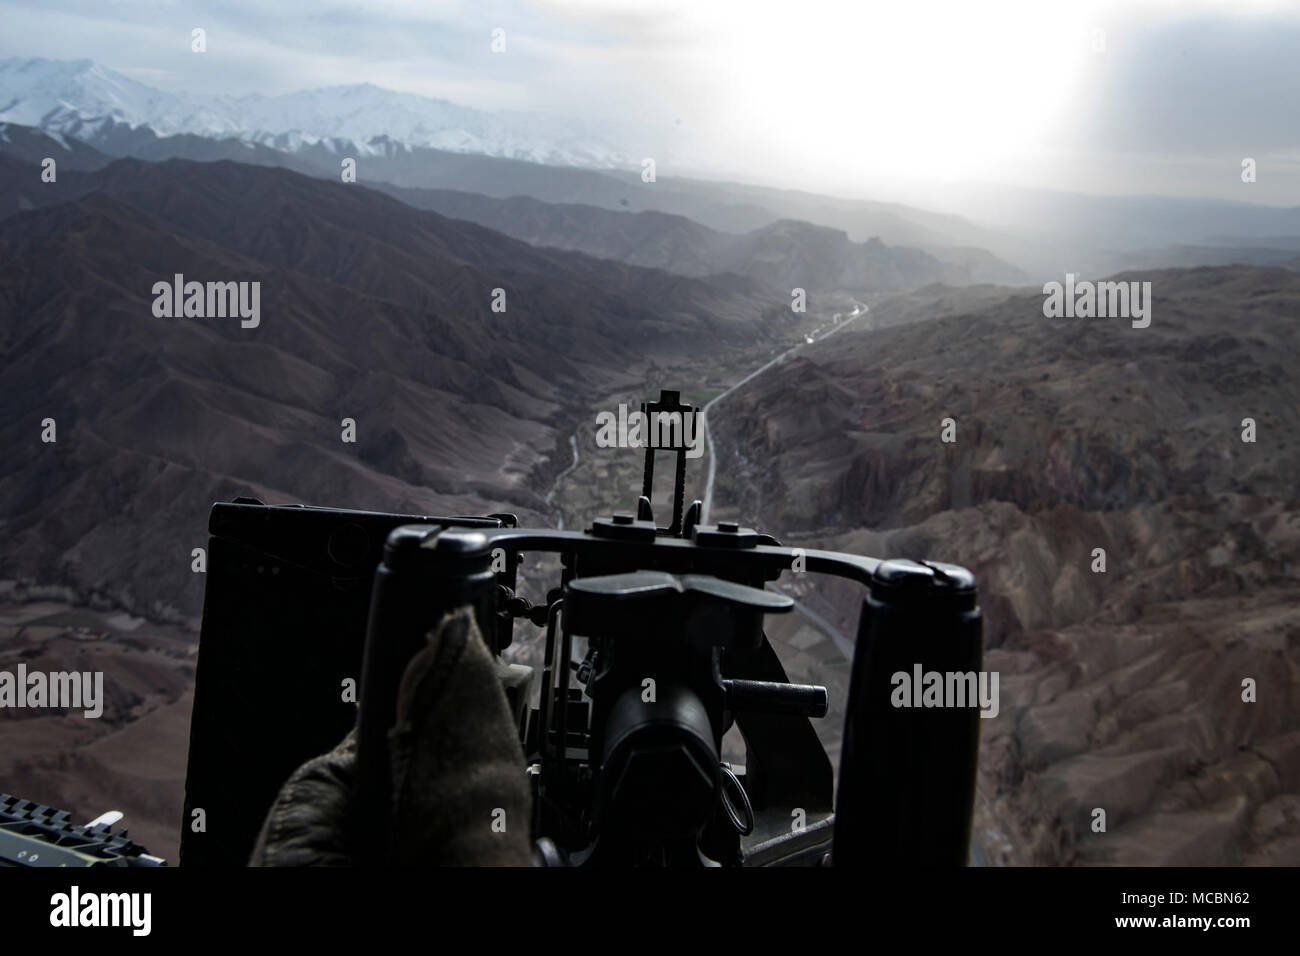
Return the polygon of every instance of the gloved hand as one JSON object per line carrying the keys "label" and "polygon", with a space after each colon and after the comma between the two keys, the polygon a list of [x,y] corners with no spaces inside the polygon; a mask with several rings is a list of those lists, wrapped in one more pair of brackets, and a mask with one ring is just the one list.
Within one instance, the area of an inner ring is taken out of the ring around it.
{"label": "gloved hand", "polygon": [[[395,725],[389,736],[394,818],[394,863],[401,865],[530,865],[531,792],[524,772],[524,757],[495,664],[468,606],[451,612],[428,634],[426,646],[411,659],[399,686]],[[352,799],[356,756],[355,727],[333,751],[306,762],[286,781],[267,816],[249,863],[257,866],[354,865]]]}

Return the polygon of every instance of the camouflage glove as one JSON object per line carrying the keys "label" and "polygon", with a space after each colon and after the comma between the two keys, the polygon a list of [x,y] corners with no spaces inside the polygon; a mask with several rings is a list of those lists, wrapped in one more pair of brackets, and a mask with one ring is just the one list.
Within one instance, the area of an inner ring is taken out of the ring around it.
{"label": "camouflage glove", "polygon": [[[524,772],[524,757],[494,662],[467,606],[449,613],[428,636],[426,646],[411,659],[399,686],[395,724],[389,742],[393,779],[395,863],[399,865],[530,865],[531,794]],[[356,754],[355,729],[331,752],[307,762],[288,779],[270,810],[250,860],[253,866],[352,865],[350,814]]]}

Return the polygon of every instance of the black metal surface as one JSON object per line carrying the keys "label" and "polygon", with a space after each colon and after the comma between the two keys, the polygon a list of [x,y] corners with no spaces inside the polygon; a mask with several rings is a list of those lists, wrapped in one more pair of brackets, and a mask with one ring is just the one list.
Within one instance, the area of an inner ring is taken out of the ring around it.
{"label": "black metal surface", "polygon": [[384,862],[391,844],[387,829],[391,808],[391,779],[387,740],[395,721],[397,692],[403,672],[412,657],[425,646],[425,637],[447,613],[466,604],[475,608],[481,633],[490,634],[496,621],[493,598],[496,579],[491,570],[492,553],[483,534],[478,529],[452,533],[437,525],[402,525],[388,534],[383,559],[376,571],[367,627],[360,704],[357,716],[357,788],[358,854],[365,863]]}
{"label": "black metal surface", "polygon": [[836,865],[889,867],[966,865],[968,859],[979,737],[979,711],[973,706],[902,707],[893,705],[893,675],[901,672],[978,673],[982,666],[981,619],[972,575],[963,568],[946,564],[891,561],[880,564],[864,602],[853,663],[837,796],[834,856]]}
{"label": "black metal surface", "polygon": [[[402,515],[288,505],[274,506],[249,501],[215,504],[210,515],[206,587],[191,725],[180,855],[181,865],[245,866],[266,811],[283,782],[301,763],[333,748],[357,720],[356,705],[343,699],[343,680],[362,681],[362,653],[375,574],[389,532],[402,525],[496,528],[509,516],[475,518]],[[193,811],[203,809],[212,829],[195,830]],[[341,551],[339,539],[351,539]]]}
{"label": "black metal surface", "polygon": [[735,713],[760,713],[821,718],[826,716],[829,700],[827,689],[823,686],[729,679],[723,681],[728,708]]}

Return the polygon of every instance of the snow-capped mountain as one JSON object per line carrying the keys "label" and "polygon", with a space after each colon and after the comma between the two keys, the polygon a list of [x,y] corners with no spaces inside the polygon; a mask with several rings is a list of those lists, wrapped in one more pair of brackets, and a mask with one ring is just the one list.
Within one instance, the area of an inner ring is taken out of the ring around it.
{"label": "snow-capped mountain", "polygon": [[458,152],[491,155],[558,165],[623,168],[639,162],[618,132],[606,124],[520,112],[488,112],[414,94],[391,91],[369,84],[331,87],[276,96],[251,95],[242,97],[162,92],[89,60],[62,61],[37,58],[0,59],[0,121],[39,127],[52,134],[78,138],[92,143],[116,127],[148,128],[160,136],[189,134],[212,138],[233,137],[288,152],[321,142],[357,144],[362,153],[373,139]]}

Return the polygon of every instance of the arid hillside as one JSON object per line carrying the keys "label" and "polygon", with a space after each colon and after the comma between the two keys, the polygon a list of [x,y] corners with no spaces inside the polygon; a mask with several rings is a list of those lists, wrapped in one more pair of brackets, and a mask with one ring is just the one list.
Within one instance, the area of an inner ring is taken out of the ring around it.
{"label": "arid hillside", "polygon": [[[0,531],[5,539],[0,578],[74,587],[84,602],[98,594],[124,610],[160,621],[197,617],[203,594],[188,555],[205,541],[210,503],[249,494],[267,500],[418,513],[550,512],[542,498],[550,476],[566,464],[568,431],[574,411],[606,389],[632,386],[652,364],[675,361],[706,347],[721,355],[776,338],[790,318],[789,304],[739,276],[705,281],[532,246],[478,226],[412,208],[362,186],[327,183],[283,170],[219,163],[118,161],[96,172],[68,172],[42,186],[38,166],[0,155],[0,186],[27,190],[47,204],[0,220],[0,359],[6,371],[0,393]],[[250,327],[239,316],[161,317],[155,314],[155,282],[258,282],[261,314]]]}
{"label": "arid hillside", "polygon": [[[926,289],[872,311],[874,329],[851,329],[756,379],[715,408],[721,502],[788,540],[889,557],[935,558],[967,565],[978,575],[986,621],[986,668],[1001,673],[1001,714],[983,725],[978,839],[991,861],[1046,864],[1300,864],[1300,281],[1295,272],[1229,266],[1120,276],[1152,282],[1152,324],[1139,330],[1123,319],[1047,319],[1036,291]],[[847,588],[815,605],[847,631],[857,614]],[[1105,832],[1093,827],[1104,809]]]}

